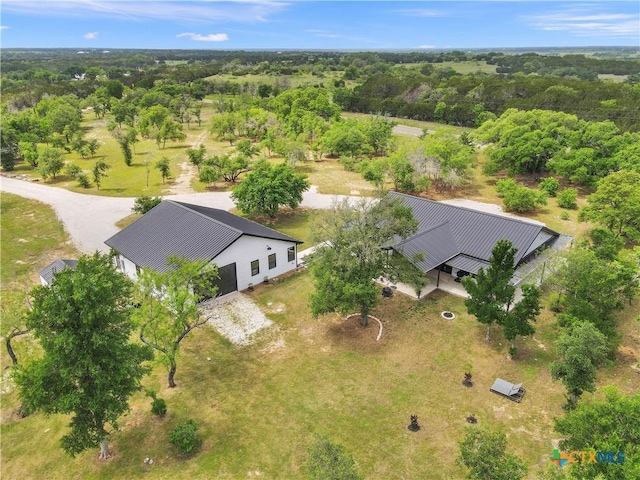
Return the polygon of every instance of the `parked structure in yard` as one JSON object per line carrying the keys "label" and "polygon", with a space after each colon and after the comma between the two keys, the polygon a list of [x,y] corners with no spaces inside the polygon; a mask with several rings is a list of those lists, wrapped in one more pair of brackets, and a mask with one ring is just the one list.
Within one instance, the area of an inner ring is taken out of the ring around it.
{"label": "parked structure in yard", "polygon": [[223,295],[234,291],[247,289],[251,285],[276,277],[296,268],[297,246],[302,242],[277,231],[222,210],[173,201],[165,200],[136,221],[104,242],[117,252],[116,263],[118,268],[132,278],[136,278],[141,269],[152,268],[158,271],[164,271],[168,268],[167,257],[173,255],[183,256],[190,260],[203,259],[219,266],[218,295]]}
{"label": "parked structure in yard", "polygon": [[67,268],[75,269],[78,260],[68,259],[57,259],[39,271],[39,275],[41,283],[44,287],[50,285],[53,279],[57,273]]}
{"label": "parked structure in yard", "polygon": [[[516,285],[521,281],[524,274],[521,267],[536,257],[539,252],[554,245],[561,239],[560,243],[564,243],[572,238],[560,234],[539,223],[533,223],[520,219],[453,205],[390,191],[391,196],[400,199],[403,204],[412,208],[413,214],[419,224],[417,234],[395,244],[391,248],[403,254],[421,270],[431,277],[436,273],[436,289],[440,284],[442,275],[450,276],[447,283],[451,284],[450,277],[458,282],[464,275],[476,275],[481,267],[487,269],[492,251],[499,239],[508,239],[517,250],[515,257],[516,272],[511,282]],[[421,261],[415,261],[416,254],[421,254]]]}

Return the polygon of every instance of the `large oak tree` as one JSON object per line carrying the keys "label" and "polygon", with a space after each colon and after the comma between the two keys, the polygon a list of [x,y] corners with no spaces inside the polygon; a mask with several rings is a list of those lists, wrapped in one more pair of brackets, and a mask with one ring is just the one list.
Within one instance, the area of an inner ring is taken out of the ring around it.
{"label": "large oak tree", "polygon": [[356,204],[350,204],[348,200],[337,202],[317,227],[317,238],[325,241],[314,253],[311,263],[311,270],[314,280],[315,292],[311,295],[310,306],[313,316],[336,311],[346,315],[355,309],[360,310],[362,326],[368,326],[368,312],[379,302],[380,290],[376,285],[375,278],[392,274],[396,271],[391,264],[393,257],[383,247],[389,246],[396,238],[406,238],[417,231],[417,223],[410,209],[391,197],[386,197],[378,201],[374,201],[363,199]]}
{"label": "large oak tree", "polygon": [[130,319],[132,307],[131,296],[133,285],[127,277],[116,271],[109,256],[96,253],[92,256],[80,256],[75,270],[68,269],[58,272],[48,287],[38,286],[31,291],[33,308],[27,319],[27,326],[39,341],[43,351],[43,356],[17,368],[15,376],[25,408],[29,411],[41,411],[47,414],[71,414],[69,432],[61,438],[62,448],[71,455],[76,455],[87,449],[100,445],[100,459],[110,457],[108,446],[109,426],[117,430],[119,417],[128,410],[128,398],[140,388],[140,380],[148,370],[142,363],[153,358],[149,347],[129,342],[134,323]]}

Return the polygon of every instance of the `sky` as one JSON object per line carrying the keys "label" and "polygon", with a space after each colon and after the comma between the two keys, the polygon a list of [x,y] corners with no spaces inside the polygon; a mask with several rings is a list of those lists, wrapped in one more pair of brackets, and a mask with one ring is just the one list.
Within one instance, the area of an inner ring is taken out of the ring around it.
{"label": "sky", "polygon": [[640,4],[638,0],[624,1],[594,0],[554,1],[545,0],[467,1],[446,0],[436,1],[319,1],[239,0],[233,1],[199,0],[191,1],[153,0],[0,0],[0,36],[2,48],[76,48],[80,49],[137,48],[166,49],[352,49],[356,50],[502,48],[536,47],[625,46],[640,46]]}

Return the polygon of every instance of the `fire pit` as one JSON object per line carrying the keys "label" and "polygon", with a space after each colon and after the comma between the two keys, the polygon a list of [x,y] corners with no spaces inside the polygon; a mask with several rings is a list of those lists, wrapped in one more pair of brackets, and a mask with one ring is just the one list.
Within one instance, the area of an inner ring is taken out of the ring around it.
{"label": "fire pit", "polygon": [[453,312],[449,311],[444,311],[441,313],[441,317],[447,320],[451,320],[455,319],[455,315]]}

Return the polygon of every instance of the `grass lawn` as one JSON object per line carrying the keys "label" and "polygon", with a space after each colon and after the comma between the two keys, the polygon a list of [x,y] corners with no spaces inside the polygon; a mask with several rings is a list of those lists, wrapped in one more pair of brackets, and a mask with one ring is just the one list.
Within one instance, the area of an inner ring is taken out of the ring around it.
{"label": "grass lawn", "polygon": [[237,215],[244,216],[249,219],[256,222],[279,231],[285,234],[305,242],[297,248],[301,251],[314,245],[313,240],[313,226],[325,211],[305,208],[299,208],[294,210],[288,209],[281,211],[275,219],[271,219],[267,216],[255,215],[251,216],[247,216],[238,211],[232,211]]}
{"label": "grass lawn", "polygon": [[1,251],[1,280],[3,294],[17,288],[39,284],[38,271],[57,258],[75,258],[78,254],[52,208],[42,203],[0,191],[0,204],[1,210],[0,221],[2,240],[0,245]]}
{"label": "grass lawn", "polygon": [[[56,442],[65,430],[66,417],[33,415],[20,421],[5,415],[2,434],[3,451],[2,474],[4,478],[104,478],[302,478],[305,453],[314,433],[321,433],[344,445],[354,456],[364,478],[383,479],[418,478],[462,478],[464,472],[455,462],[458,441],[463,435],[466,415],[475,414],[481,426],[506,432],[510,451],[522,456],[533,471],[547,464],[551,451],[552,418],[562,414],[563,386],[551,381],[548,369],[556,327],[548,312],[542,314],[535,339],[520,340],[518,361],[507,359],[507,345],[497,328],[489,345],[484,340],[484,327],[465,314],[462,299],[435,293],[418,303],[398,294],[387,300],[373,313],[385,323],[381,342],[374,341],[378,331],[375,321],[367,330],[332,314],[314,321],[307,310],[306,299],[312,288],[309,273],[300,272],[269,286],[259,285],[251,296],[277,325],[251,347],[236,348],[207,327],[199,329],[184,341],[177,374],[178,389],[166,389],[166,372],[158,365],[144,383],[168,401],[168,415],[160,420],[149,413],[150,401],[140,393],[133,398],[131,411],[122,420],[122,430],[113,436],[114,458],[104,463],[96,460],[97,449],[72,459],[62,454]],[[192,417],[199,424],[204,443],[201,452],[192,459],[179,458],[167,443],[168,433],[180,422]],[[496,376],[523,382],[528,391],[520,405],[488,392]],[[618,384],[625,393],[634,392],[634,374],[625,359],[602,375],[610,383]],[[5,413],[18,406],[14,391],[2,396]],[[417,434],[407,430],[410,414],[417,414],[422,428]],[[465,371],[473,372],[474,387],[466,389],[461,383]],[[442,310],[454,311],[458,317],[450,322],[439,317]],[[152,466],[142,464],[145,457],[155,459]]]}

